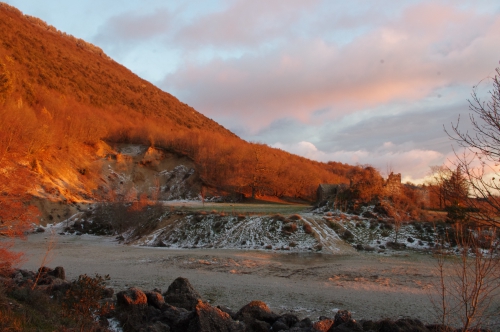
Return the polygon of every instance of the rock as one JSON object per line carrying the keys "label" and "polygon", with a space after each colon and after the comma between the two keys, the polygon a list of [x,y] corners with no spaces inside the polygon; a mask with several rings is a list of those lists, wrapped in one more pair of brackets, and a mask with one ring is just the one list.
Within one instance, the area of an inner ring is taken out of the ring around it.
{"label": "rock", "polygon": [[229,308],[225,306],[221,305],[218,305],[217,308],[223,312],[224,312],[230,315],[233,320],[236,320],[236,313]]}
{"label": "rock", "polygon": [[339,310],[335,315],[334,319],[334,323],[333,326],[335,327],[347,322],[351,320],[351,313],[347,310]]}
{"label": "rock", "polygon": [[108,287],[104,289],[103,294],[103,298],[112,298],[114,294],[114,289],[109,287]]}
{"label": "rock", "polygon": [[56,278],[64,280],[66,279],[65,272],[64,268],[60,266],[57,267],[48,274],[54,276]]}
{"label": "rock", "polygon": [[268,323],[263,321],[257,320],[246,320],[248,321],[244,321],[245,327],[246,325],[246,330],[244,331],[251,332],[266,332],[270,331],[271,327],[272,326]]}
{"label": "rock", "polygon": [[390,332],[394,331],[397,332],[401,332],[400,328],[397,326],[395,322],[388,319],[384,319],[384,320],[377,322],[377,330],[380,331],[385,332],[383,331]]}
{"label": "rock", "polygon": [[272,331],[282,331],[287,330],[291,327],[288,326],[283,322],[279,320],[277,320],[272,326]]}
{"label": "rock", "polygon": [[189,323],[188,332],[208,331],[229,332],[245,331],[245,325],[240,322],[234,322],[230,315],[215,307],[210,306],[208,303],[198,300],[195,310],[194,318]]}
{"label": "rock", "polygon": [[271,311],[268,306],[264,302],[260,301],[253,301],[241,308],[236,315],[236,319],[245,321],[245,319],[250,318],[266,322],[272,324],[279,319],[279,316]]}
{"label": "rock", "polygon": [[348,321],[340,324],[340,325],[333,327],[328,331],[330,332],[362,332],[364,331],[362,325],[353,320]]}
{"label": "rock", "polygon": [[316,330],[323,332],[327,332],[333,326],[334,320],[330,319],[326,318],[328,319],[323,319],[313,324],[313,328]]}
{"label": "rock", "polygon": [[364,321],[360,322],[362,326],[364,331],[374,331],[378,330],[378,326],[376,322],[369,320]]}
{"label": "rock", "polygon": [[401,331],[421,332],[425,332],[428,330],[425,326],[421,321],[417,319],[404,318],[396,321],[396,325],[400,328]]}
{"label": "rock", "polygon": [[294,325],[294,328],[302,328],[300,329],[308,328],[312,328],[313,326],[312,321],[307,317],[305,318]]}
{"label": "rock", "polygon": [[194,311],[189,311],[183,308],[178,308],[165,303],[162,309],[161,320],[169,325],[172,331],[177,332],[183,332],[187,331],[189,324],[191,320],[195,315]]}
{"label": "rock", "polygon": [[37,233],[41,233],[45,232],[45,229],[43,227],[39,227],[35,230]]}
{"label": "rock", "polygon": [[155,291],[146,291],[145,294],[147,298],[147,304],[154,307],[158,309],[160,309],[165,303],[163,296],[159,293]]}
{"label": "rock", "polygon": [[171,330],[169,326],[161,322],[158,321],[153,324],[151,324],[147,326],[145,331],[148,332],[170,332]]}
{"label": "rock", "polygon": [[290,314],[284,314],[275,321],[272,326],[273,331],[287,330],[289,329],[299,322],[299,320],[297,316]]}
{"label": "rock", "polygon": [[447,332],[452,331],[454,330],[445,325],[439,324],[431,324],[424,327],[426,327],[428,331],[435,332]]}
{"label": "rock", "polygon": [[193,288],[189,281],[185,278],[179,277],[169,286],[167,290],[163,295],[165,302],[173,306],[190,310],[194,310],[198,302],[198,300],[202,299],[201,295]]}
{"label": "rock", "polygon": [[136,306],[147,306],[147,298],[144,292],[137,288],[132,287],[127,290],[117,293],[117,305],[125,307]]}

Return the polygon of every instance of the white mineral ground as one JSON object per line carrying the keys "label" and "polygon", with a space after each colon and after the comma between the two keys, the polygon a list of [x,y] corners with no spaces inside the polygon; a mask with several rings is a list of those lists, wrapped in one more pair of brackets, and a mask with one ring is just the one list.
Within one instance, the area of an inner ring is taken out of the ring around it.
{"label": "white mineral ground", "polygon": [[[278,313],[291,312],[301,317],[307,316],[314,320],[321,315],[332,316],[337,309],[351,310],[355,319],[371,319],[411,317],[427,322],[437,322],[430,296],[438,279],[434,276],[437,264],[431,255],[412,252],[403,252],[390,256],[371,253],[351,253],[343,255],[285,253],[266,251],[253,251],[198,249],[175,250],[162,248],[128,246],[119,244],[111,237],[64,235],[54,235],[55,247],[50,253],[46,265],[51,267],[64,266],[68,280],[83,274],[92,275],[96,273],[103,275],[109,274],[111,279],[108,284],[117,291],[134,286],[147,290],[158,288],[164,291],[174,279],[181,276],[187,278],[201,295],[214,305],[224,305],[235,311],[252,300],[261,300],[268,304],[272,310]],[[51,237],[46,233],[30,235],[28,240],[17,242],[15,248],[26,253],[26,260],[21,268],[36,270],[40,265]],[[498,308],[500,300],[496,299],[493,307]]]}

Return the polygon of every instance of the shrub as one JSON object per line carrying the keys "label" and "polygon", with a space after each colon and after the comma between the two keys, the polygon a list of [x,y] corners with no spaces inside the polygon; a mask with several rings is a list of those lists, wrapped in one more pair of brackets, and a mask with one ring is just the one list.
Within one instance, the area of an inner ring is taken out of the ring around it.
{"label": "shrub", "polygon": [[329,220],[328,222],[328,226],[336,232],[338,233],[342,228],[342,226],[336,222],[332,220]]}
{"label": "shrub", "polygon": [[295,223],[290,223],[283,226],[283,228],[284,231],[290,232],[292,233],[297,231],[297,224]]}
{"label": "shrub", "polygon": [[349,230],[345,230],[341,236],[342,239],[349,242],[350,241],[354,240],[354,235]]}
{"label": "shrub", "polygon": [[311,225],[308,223],[304,223],[303,228],[305,233],[310,234],[313,232]]}
{"label": "shrub", "polygon": [[109,279],[109,275],[103,276],[96,274],[95,277],[90,277],[85,274],[79,276],[71,285],[70,289],[68,289],[62,303],[63,312],[63,316],[76,320],[81,330],[92,330],[97,327],[96,322],[103,319],[113,308],[112,304],[100,302],[107,293],[105,285]]}

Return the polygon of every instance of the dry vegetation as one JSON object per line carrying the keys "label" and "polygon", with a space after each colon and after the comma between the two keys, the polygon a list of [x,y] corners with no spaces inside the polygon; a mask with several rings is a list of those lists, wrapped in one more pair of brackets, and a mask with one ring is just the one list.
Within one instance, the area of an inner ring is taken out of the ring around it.
{"label": "dry vegetation", "polygon": [[[169,94],[162,91],[105,56],[98,48],[63,33],[35,18],[27,17],[12,7],[3,4],[0,8],[0,116],[0,167],[6,173],[10,167],[23,167],[33,172],[72,183],[71,191],[95,192],[99,182],[99,170],[92,162],[96,157],[100,141],[125,142],[149,145],[187,156],[194,161],[205,185],[222,191],[242,193],[248,196],[266,196],[299,198],[305,200],[314,200],[316,187],[320,183],[347,183],[346,173],[352,167],[338,163],[319,163],[259,144],[247,143]],[[9,187],[1,191],[10,192]],[[49,184],[44,190],[50,190]]]}

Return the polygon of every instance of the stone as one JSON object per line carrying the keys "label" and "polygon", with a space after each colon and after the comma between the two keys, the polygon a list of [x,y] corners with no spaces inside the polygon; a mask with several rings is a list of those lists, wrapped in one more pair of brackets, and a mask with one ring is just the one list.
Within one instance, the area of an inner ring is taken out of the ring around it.
{"label": "stone", "polygon": [[125,307],[135,306],[139,305],[140,306],[147,306],[147,297],[143,291],[134,287],[132,287],[124,291],[117,293],[117,305]]}
{"label": "stone", "polygon": [[149,306],[152,306],[158,309],[160,309],[165,303],[163,296],[159,293],[155,291],[146,291],[145,294],[147,298],[147,302]]}
{"label": "stone", "polygon": [[194,310],[198,302],[198,300],[202,299],[201,295],[197,292],[186,278],[179,277],[169,286],[167,290],[163,295],[165,302],[173,306],[190,310]]}
{"label": "stone", "polygon": [[187,332],[192,332],[205,331],[230,332],[245,331],[245,325],[240,322],[237,322],[232,319],[230,315],[211,305],[200,300],[199,299],[194,311],[194,318],[190,321]]}
{"label": "stone", "polygon": [[340,325],[333,327],[328,331],[330,332],[363,332],[363,326],[355,321],[354,320],[350,320],[348,321],[340,324]]}
{"label": "stone", "polygon": [[180,331],[178,332],[183,332],[187,331],[189,325],[191,320],[195,315],[194,311],[190,311],[183,308],[178,308],[165,303],[160,311],[162,311],[161,316],[161,321],[166,323],[170,326],[171,330],[175,332]]}
{"label": "stone", "polygon": [[273,331],[285,330],[289,329],[299,322],[299,320],[297,316],[290,314],[284,314],[275,321],[272,326]]}
{"label": "stone", "polygon": [[154,323],[147,326],[146,329],[147,332],[170,332],[171,330],[169,326],[161,322],[158,321]]}
{"label": "stone", "polygon": [[55,268],[54,269],[54,270],[50,272],[50,275],[54,276],[56,278],[64,280],[66,279],[65,271],[63,267],[59,266]]}
{"label": "stone", "polygon": [[330,319],[323,319],[313,324],[313,328],[318,331],[325,332],[329,331],[329,329],[333,326],[334,320]]}
{"label": "stone", "polygon": [[334,323],[333,325],[334,327],[338,326],[343,323],[345,323],[351,320],[351,313],[347,310],[339,310],[335,315],[334,319]]}
{"label": "stone", "polygon": [[236,315],[236,319],[244,321],[249,318],[265,322],[269,324],[273,324],[277,320],[279,319],[279,316],[271,311],[268,306],[264,302],[260,301],[253,301],[241,308]]}

